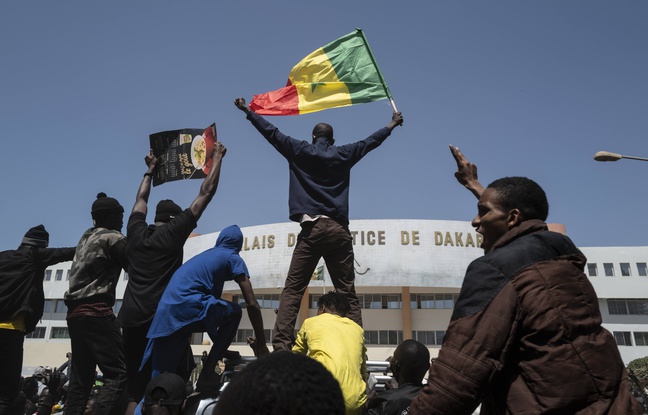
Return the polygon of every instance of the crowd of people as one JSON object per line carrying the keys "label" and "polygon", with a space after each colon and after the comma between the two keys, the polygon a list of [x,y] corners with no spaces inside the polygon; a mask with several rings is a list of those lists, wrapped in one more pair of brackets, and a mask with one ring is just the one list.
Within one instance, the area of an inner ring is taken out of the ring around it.
{"label": "crowd of people", "polygon": [[[430,361],[429,349],[415,340],[406,340],[396,348],[389,365],[393,378],[384,391],[367,390],[366,352],[360,305],[355,291],[354,256],[349,223],[349,188],[351,168],[371,151],[380,146],[404,120],[396,111],[388,124],[362,141],[336,146],[332,126],[320,122],[313,129],[311,142],[288,137],[238,98],[233,102],[259,132],[289,163],[289,217],[301,227],[279,303],[272,339],[265,339],[263,319],[241,251],[244,236],[236,224],[222,230],[214,247],[184,262],[183,245],[217,191],[225,147],[217,141],[211,155],[213,164],[192,204],[184,210],[168,198],[158,203],[153,224],[146,223],[152,180],[158,161],[153,152],[145,156],[146,169],[123,235],[123,208],[119,201],[100,192],[91,207],[92,224],[74,248],[48,248],[49,236],[43,224],[28,230],[18,249],[0,252],[0,365],[5,371],[0,378],[0,415],[50,413],[60,404],[65,414],[105,414],[180,414],[186,406],[187,383],[194,365],[190,342],[191,333],[206,332],[213,341],[194,388],[199,394],[219,391],[222,377],[215,372],[235,336],[242,314],[241,305],[221,298],[225,281],[238,283],[255,336],[248,340],[257,359],[235,375],[221,394],[213,411],[218,414],[470,414],[480,405],[483,414],[642,414],[642,409],[629,390],[627,373],[612,335],[602,327],[596,295],[583,270],[586,259],[566,236],[547,230],[548,202],[543,188],[526,177],[504,177],[484,188],[478,180],[477,169],[456,147],[449,146],[458,167],[455,177],[478,198],[478,213],[471,223],[483,237],[484,256],[470,263],[438,357]],[[36,380],[48,388],[41,400],[32,391],[33,379],[20,379],[24,337],[34,329],[43,312],[43,277],[46,266],[72,260],[66,302],[72,356],[64,379],[58,369]],[[294,337],[299,305],[319,259],[324,259],[335,289],[319,298],[317,316],[306,319]],[[122,270],[128,271],[129,278],[119,316],[113,315],[116,282]],[[101,385],[97,384],[97,367],[101,372]]]}

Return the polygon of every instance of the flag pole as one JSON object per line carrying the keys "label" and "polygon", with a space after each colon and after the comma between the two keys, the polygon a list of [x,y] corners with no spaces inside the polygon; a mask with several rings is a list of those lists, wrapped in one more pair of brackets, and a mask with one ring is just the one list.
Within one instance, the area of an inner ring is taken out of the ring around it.
{"label": "flag pole", "polygon": [[356,27],[356,30],[360,35],[366,47],[373,64],[376,69],[377,73],[392,107],[394,112],[398,112],[394,101],[390,91],[378,66],[375,58],[362,29]]}

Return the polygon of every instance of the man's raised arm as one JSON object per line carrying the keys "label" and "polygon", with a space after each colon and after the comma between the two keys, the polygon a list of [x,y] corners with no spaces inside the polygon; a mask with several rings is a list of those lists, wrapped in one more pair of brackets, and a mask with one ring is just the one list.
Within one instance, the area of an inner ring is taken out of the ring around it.
{"label": "man's raised arm", "polygon": [[150,193],[153,175],[154,170],[157,162],[157,159],[153,153],[152,148],[149,154],[145,156],[145,162],[148,167],[147,171],[144,175],[136,196],[136,200],[131,213],[140,212],[146,214],[147,212],[147,205]]}
{"label": "man's raised arm", "polygon": [[454,173],[457,181],[469,190],[479,199],[484,190],[484,188],[478,179],[477,168],[473,163],[469,162],[458,148],[450,145],[450,150],[457,164],[458,171]]}
{"label": "man's raised arm", "polygon": [[225,155],[227,151],[225,147],[220,141],[216,141],[212,153],[212,166],[210,171],[201,185],[199,194],[189,207],[194,216],[197,222],[212,199],[217,189],[219,181],[222,162],[222,159]]}

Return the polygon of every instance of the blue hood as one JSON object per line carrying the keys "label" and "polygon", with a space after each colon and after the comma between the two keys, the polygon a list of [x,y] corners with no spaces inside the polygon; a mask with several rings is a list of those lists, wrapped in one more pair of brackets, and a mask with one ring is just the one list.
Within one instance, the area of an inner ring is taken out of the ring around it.
{"label": "blue hood", "polygon": [[218,237],[216,242],[215,247],[219,247],[234,250],[237,254],[241,251],[243,244],[243,235],[241,229],[236,225],[231,225],[221,231]]}

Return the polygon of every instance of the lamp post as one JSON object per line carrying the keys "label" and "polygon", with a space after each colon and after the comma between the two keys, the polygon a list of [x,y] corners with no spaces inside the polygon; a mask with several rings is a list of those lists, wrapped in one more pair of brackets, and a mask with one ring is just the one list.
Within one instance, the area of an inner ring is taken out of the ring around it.
{"label": "lamp post", "polygon": [[610,152],[606,151],[598,151],[594,156],[594,160],[602,162],[612,162],[617,161],[623,158],[644,161],[648,161],[648,158],[637,157],[633,156],[628,156]]}

